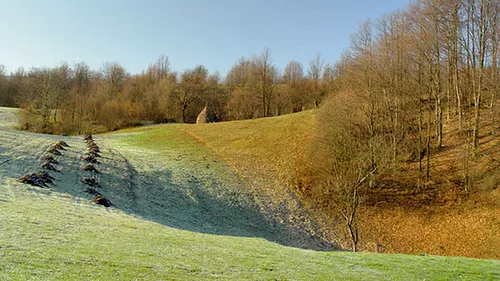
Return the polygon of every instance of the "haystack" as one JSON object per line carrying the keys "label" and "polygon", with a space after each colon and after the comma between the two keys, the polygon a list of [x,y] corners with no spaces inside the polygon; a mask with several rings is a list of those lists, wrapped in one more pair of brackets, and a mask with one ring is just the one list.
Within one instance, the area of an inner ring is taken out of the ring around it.
{"label": "haystack", "polygon": [[196,124],[200,124],[209,123],[211,121],[209,117],[208,107],[206,105],[202,111],[201,111],[197,117],[196,122]]}

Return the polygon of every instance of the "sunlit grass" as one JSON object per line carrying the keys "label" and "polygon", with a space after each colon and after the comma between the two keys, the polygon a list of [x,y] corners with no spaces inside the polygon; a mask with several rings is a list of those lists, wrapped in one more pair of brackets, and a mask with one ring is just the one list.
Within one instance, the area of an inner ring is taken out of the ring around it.
{"label": "sunlit grass", "polygon": [[70,198],[64,198],[57,194],[31,196],[32,190],[24,190],[21,195],[8,202],[2,201],[0,205],[0,280],[7,280],[172,280],[367,280],[494,280],[500,277],[500,262],[492,260],[481,260],[427,256],[416,256],[339,252],[317,252],[285,247],[257,238],[247,238],[210,235],[178,230],[132,217],[118,211],[76,202]]}
{"label": "sunlit grass", "polygon": [[[500,278],[500,261],[430,256],[417,256],[343,252],[339,251],[319,252],[282,246],[258,237],[246,237],[209,234],[178,229],[144,219],[118,208],[106,208],[90,203],[87,199],[51,190],[32,187],[15,182],[19,171],[14,171],[10,176],[0,179],[0,194],[0,280],[495,280]],[[177,164],[190,170],[199,166],[200,159],[214,163],[215,174],[226,175],[228,167],[211,151],[191,138],[185,131],[196,126],[184,125],[164,125],[124,130],[110,136],[107,142],[117,144],[116,148],[136,149],[139,156],[144,149],[150,151],[145,157],[130,159],[133,164],[148,164],[151,160],[171,166],[172,159],[182,155],[182,160]],[[244,138],[240,138],[242,147],[251,146]],[[279,137],[279,132],[274,135],[270,132],[270,138]],[[26,154],[36,153],[27,149]],[[278,153],[287,153],[279,148]],[[235,125],[245,126],[244,122]]]}
{"label": "sunlit grass", "polygon": [[248,172],[251,176],[266,177],[270,180],[278,177],[282,181],[288,181],[293,173],[295,160],[304,154],[311,138],[315,133],[315,117],[316,111],[312,110],[278,117],[211,124],[189,125],[179,127],[213,150],[225,160],[238,169]]}

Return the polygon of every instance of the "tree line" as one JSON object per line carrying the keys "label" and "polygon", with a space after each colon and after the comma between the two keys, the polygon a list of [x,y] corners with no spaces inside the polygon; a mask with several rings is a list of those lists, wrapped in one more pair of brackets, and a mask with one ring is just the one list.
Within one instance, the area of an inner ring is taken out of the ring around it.
{"label": "tree line", "polygon": [[463,192],[469,192],[474,182],[473,162],[480,156],[481,137],[487,134],[494,135],[499,122],[496,111],[500,89],[499,60],[500,2],[493,0],[415,0],[404,10],[387,14],[375,21],[369,20],[361,24],[357,33],[352,35],[350,47],[335,65],[332,92],[320,112],[317,136],[307,159],[298,170],[297,187],[300,192],[327,210],[336,210],[345,222],[351,249],[356,250],[359,239],[357,216],[365,193],[384,184],[394,185],[401,173],[403,163],[419,162],[411,185],[416,192],[423,192],[433,184],[431,155],[442,149],[447,141],[443,125],[456,125],[460,139],[457,144],[463,148],[461,164],[463,176],[459,185]]}
{"label": "tree line", "polygon": [[238,120],[279,115],[318,107],[320,103],[330,90],[332,66],[325,63],[319,54],[311,61],[306,74],[302,64],[292,60],[281,73],[273,62],[270,50],[266,48],[258,55],[238,60],[223,79],[218,72],[210,73],[202,64],[180,73],[171,69],[169,58],[163,55],[140,74],[132,75],[117,62],[105,62],[99,71],[91,70],[88,64],[80,62],[70,66],[66,62],[52,68],[32,68],[27,71],[21,68],[8,75],[4,68],[0,67],[0,106],[20,107],[24,109],[21,120],[23,129],[39,132],[52,133],[83,133],[99,126],[104,130],[113,130],[128,126],[145,123],[176,122],[191,123],[195,122],[197,115],[206,105],[209,109],[211,120],[216,121]]}

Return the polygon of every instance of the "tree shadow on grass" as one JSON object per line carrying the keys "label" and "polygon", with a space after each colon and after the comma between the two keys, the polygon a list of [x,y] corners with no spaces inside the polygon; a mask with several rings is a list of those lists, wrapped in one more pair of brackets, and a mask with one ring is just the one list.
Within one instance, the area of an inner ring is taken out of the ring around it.
{"label": "tree shadow on grass", "polygon": [[114,207],[122,210],[127,213],[174,228],[203,233],[219,235],[246,237],[260,237],[287,246],[316,250],[330,250],[334,247],[319,237],[315,237],[305,231],[298,229],[292,229],[263,214],[250,196],[231,191],[218,188],[219,182],[205,183],[195,176],[189,176],[184,182],[180,183],[173,178],[172,172],[167,169],[138,173],[134,167],[127,162],[127,174],[124,178],[117,173],[112,173],[101,176],[102,187],[98,190],[113,203]]}
{"label": "tree shadow on grass", "polygon": [[[225,166],[222,181],[215,173],[189,173],[189,169],[182,171],[169,169],[169,165],[158,162],[148,170],[141,166],[140,172],[124,157],[118,151],[110,149],[102,153],[101,164],[96,165],[101,173],[96,176],[101,187],[92,187],[112,202],[113,207],[131,215],[137,216],[173,228],[208,234],[244,237],[258,237],[287,246],[316,250],[329,250],[338,248],[324,241],[321,237],[312,235],[299,227],[293,228],[281,223],[275,218],[265,214],[251,195],[244,192],[247,188],[238,176],[233,175],[229,181],[224,177],[229,175]],[[88,172],[83,171],[79,168],[83,163],[79,158],[85,151],[85,147],[79,138],[64,137],[56,137],[34,134],[28,134],[33,143],[26,144],[23,138],[16,139],[15,143],[0,146],[8,150],[8,158],[13,160],[3,164],[0,174],[6,177],[19,177],[26,173],[32,173],[41,168],[39,160],[47,146],[56,140],[63,139],[70,142],[71,147],[59,157],[61,173],[53,173],[56,178],[55,183],[50,185],[50,190],[31,187],[37,191],[66,193],[75,197],[90,200],[95,196],[84,191],[91,187],[81,182],[80,178],[91,176]],[[196,163],[206,171],[210,171],[207,164]],[[13,137],[8,135],[0,137],[7,140]],[[141,163],[149,161],[137,160]]]}

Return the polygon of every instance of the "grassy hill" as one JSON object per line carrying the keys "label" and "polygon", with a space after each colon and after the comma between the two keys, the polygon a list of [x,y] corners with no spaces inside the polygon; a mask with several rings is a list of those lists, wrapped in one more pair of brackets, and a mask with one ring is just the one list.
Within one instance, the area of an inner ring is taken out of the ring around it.
{"label": "grassy hill", "polygon": [[[500,189],[497,188],[499,175],[500,139],[489,134],[490,122],[485,118],[481,135],[481,148],[480,155],[474,169],[475,177],[478,185],[468,193],[466,201],[459,184],[462,174],[463,152],[459,142],[457,124],[450,122],[446,123],[444,148],[431,156],[431,176],[433,183],[423,192],[417,192],[415,188],[405,187],[415,183],[418,163],[405,164],[392,184],[372,191],[369,202],[364,206],[361,215],[361,249],[376,252],[418,254],[422,253],[489,258],[500,258],[500,237],[497,232],[500,227]],[[297,161],[305,152],[316,128],[315,111],[308,111],[300,113],[270,118],[232,122],[186,126],[180,128],[211,149],[238,171],[254,186],[279,201],[286,200],[281,197],[283,185],[291,181]],[[337,241],[344,228],[336,228],[337,223],[332,219],[330,214],[319,213],[317,209],[313,208],[308,212],[314,216],[324,237],[331,241]]]}
{"label": "grassy hill", "polygon": [[[281,195],[289,201],[281,205],[261,194],[261,188],[253,183],[243,169],[233,168],[229,160],[223,159],[183,131],[204,126],[170,125],[143,127],[94,137],[102,150],[99,168],[100,191],[115,205],[109,208],[90,203],[92,196],[84,191],[86,187],[78,180],[86,173],[78,168],[82,165],[79,157],[86,149],[81,137],[65,137],[26,133],[7,128],[7,121],[0,126],[0,280],[269,280],[477,280],[494,280],[500,277],[500,262],[496,260],[483,260],[453,257],[397,255],[335,251],[325,251],[336,245],[326,245],[321,235],[301,230],[302,226],[316,227],[306,213],[300,211],[299,201],[287,192]],[[72,146],[58,156],[60,173],[53,172],[57,182],[49,188],[39,188],[19,183],[16,179],[24,174],[38,170],[40,158],[51,144],[62,139]],[[277,194],[286,188],[280,184]],[[279,122],[280,118],[268,120]]]}

